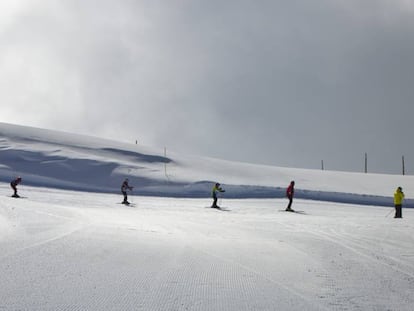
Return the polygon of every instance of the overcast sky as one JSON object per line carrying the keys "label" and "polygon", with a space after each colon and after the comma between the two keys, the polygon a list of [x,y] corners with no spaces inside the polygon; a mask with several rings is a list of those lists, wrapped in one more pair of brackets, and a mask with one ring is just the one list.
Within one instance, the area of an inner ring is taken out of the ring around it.
{"label": "overcast sky", "polygon": [[364,171],[364,153],[368,152],[368,171],[380,173],[401,173],[401,156],[405,156],[407,174],[414,174],[414,1],[406,0],[91,0],[0,0],[0,121],[85,134],[147,145],[184,153],[279,166],[320,169],[322,159],[326,170]]}

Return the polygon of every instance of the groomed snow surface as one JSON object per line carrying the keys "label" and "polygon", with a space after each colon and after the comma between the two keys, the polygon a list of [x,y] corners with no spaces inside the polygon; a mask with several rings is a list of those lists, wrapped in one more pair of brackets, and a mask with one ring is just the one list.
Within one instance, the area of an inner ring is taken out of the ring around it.
{"label": "groomed snow surface", "polygon": [[295,199],[293,207],[302,213],[283,212],[287,199],[222,199],[218,202],[224,207],[224,211],[208,208],[211,199],[170,198],[130,196],[134,206],[121,205],[122,195],[79,192],[20,186],[20,194],[27,198],[17,199],[9,197],[11,190],[8,184],[0,183],[0,310],[302,310],[414,310],[414,209],[403,209],[403,219],[393,219],[393,208],[354,205]]}
{"label": "groomed snow surface", "polygon": [[[254,310],[414,310],[414,209],[407,207],[414,207],[414,176],[353,173],[285,168],[233,162],[160,151],[142,146],[59,132],[0,123],[0,310],[220,310],[231,311]],[[393,219],[393,193],[398,186],[402,186],[406,195],[402,219]],[[217,180],[227,190],[219,201],[224,210],[211,209],[210,189]],[[134,206],[121,205],[120,185],[127,176],[135,189],[130,198]],[[297,181],[293,208],[301,213],[284,212],[287,203],[283,193],[291,180]],[[10,181],[20,174],[24,181],[18,186],[21,199],[11,198]]]}

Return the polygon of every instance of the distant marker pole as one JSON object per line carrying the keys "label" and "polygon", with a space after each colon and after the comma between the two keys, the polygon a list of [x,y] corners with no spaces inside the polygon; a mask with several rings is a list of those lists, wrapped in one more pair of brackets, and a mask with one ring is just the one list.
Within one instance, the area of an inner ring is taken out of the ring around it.
{"label": "distant marker pole", "polygon": [[[167,173],[167,165],[165,161],[164,163],[164,167],[165,175],[167,178],[168,180]],[[164,148],[164,158],[168,157],[167,156],[167,150],[165,146]]]}
{"label": "distant marker pole", "polygon": [[365,173],[369,172],[368,171],[368,157],[366,152],[365,154]]}
{"label": "distant marker pole", "polygon": [[164,159],[165,157],[164,162],[165,160],[164,165],[164,170],[165,176],[168,182],[170,182],[170,179],[167,173],[167,149],[168,148],[164,147]]}

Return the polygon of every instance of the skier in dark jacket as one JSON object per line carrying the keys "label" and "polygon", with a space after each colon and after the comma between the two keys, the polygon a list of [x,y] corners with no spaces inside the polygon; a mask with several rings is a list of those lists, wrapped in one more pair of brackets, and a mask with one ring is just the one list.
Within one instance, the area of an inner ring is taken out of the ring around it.
{"label": "skier in dark jacket", "polygon": [[126,205],[130,204],[127,199],[127,190],[132,190],[133,188],[131,185],[130,187],[128,183],[129,181],[127,177],[122,184],[121,189],[121,191],[124,197],[122,204],[126,204]]}
{"label": "skier in dark jacket", "polygon": [[221,188],[219,183],[217,183],[213,186],[211,194],[213,199],[213,203],[211,207],[212,208],[220,208],[217,204],[217,192],[224,192],[226,191]]}
{"label": "skier in dark jacket", "polygon": [[291,207],[294,195],[294,188],[295,182],[293,181],[292,180],[286,191],[286,195],[289,200],[288,207],[287,205],[286,211],[293,211],[293,209],[291,209]]}
{"label": "skier in dark jacket", "polygon": [[21,177],[17,177],[17,178],[12,181],[11,181],[10,185],[14,192],[15,193],[11,196],[17,198],[21,197],[17,194],[17,185],[19,185],[21,183],[22,179]]}

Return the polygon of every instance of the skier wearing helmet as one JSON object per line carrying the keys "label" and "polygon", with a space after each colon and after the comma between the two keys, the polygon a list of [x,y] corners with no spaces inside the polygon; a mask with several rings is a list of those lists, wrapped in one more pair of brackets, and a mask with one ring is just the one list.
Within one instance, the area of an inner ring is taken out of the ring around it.
{"label": "skier wearing helmet", "polygon": [[14,192],[15,193],[11,196],[17,198],[21,197],[17,194],[17,185],[19,185],[21,183],[22,179],[20,176],[18,177],[12,181],[11,181],[10,185]]}
{"label": "skier wearing helmet", "polygon": [[131,185],[130,187],[128,183],[129,181],[127,177],[122,184],[121,189],[121,191],[124,197],[122,204],[126,204],[126,205],[130,204],[127,199],[127,190],[132,190],[133,188]]}
{"label": "skier wearing helmet", "polygon": [[217,204],[217,192],[225,192],[225,190],[224,190],[220,187],[220,183],[217,183],[213,186],[211,194],[213,199],[213,203],[211,207],[212,208],[220,208]]}

